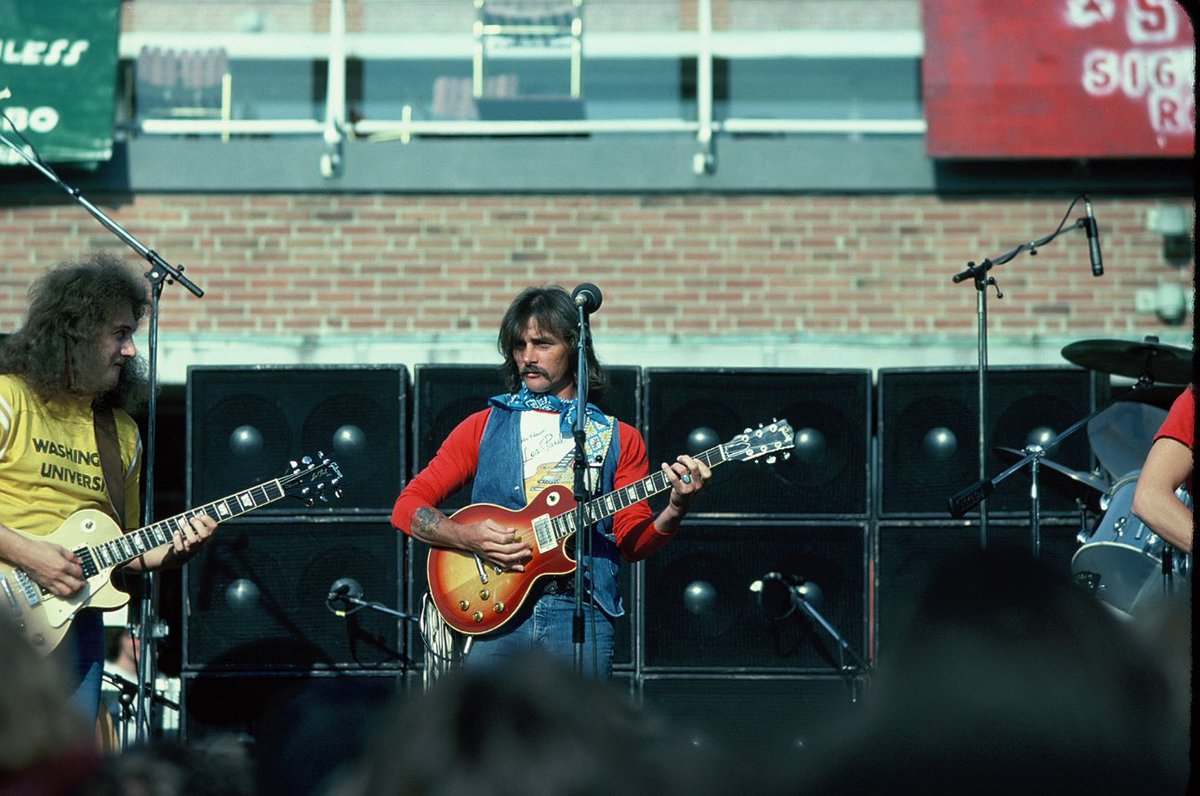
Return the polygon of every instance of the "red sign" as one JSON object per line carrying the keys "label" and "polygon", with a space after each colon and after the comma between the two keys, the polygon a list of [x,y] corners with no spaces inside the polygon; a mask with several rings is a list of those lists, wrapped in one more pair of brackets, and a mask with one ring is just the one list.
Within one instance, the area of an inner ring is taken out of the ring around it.
{"label": "red sign", "polygon": [[928,155],[947,158],[1069,158],[1192,157],[1195,140],[1195,41],[1191,21],[1175,0],[922,0],[925,43],[923,70]]}

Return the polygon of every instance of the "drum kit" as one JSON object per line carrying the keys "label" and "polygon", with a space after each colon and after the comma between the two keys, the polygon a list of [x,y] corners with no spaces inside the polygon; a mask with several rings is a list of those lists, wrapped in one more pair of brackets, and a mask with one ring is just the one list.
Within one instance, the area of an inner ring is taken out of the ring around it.
{"label": "drum kit", "polygon": [[[1121,614],[1131,616],[1172,590],[1178,581],[1190,581],[1190,557],[1174,550],[1132,512],[1133,494],[1141,467],[1172,402],[1192,380],[1192,351],[1160,343],[1152,336],[1139,343],[1119,340],[1084,340],[1064,346],[1062,354],[1068,361],[1091,370],[1137,380],[1130,388],[1113,388],[1114,401],[1087,420],[1088,441],[1100,465],[1095,472],[1081,472],[1042,457],[1040,463],[1047,487],[1074,499],[1081,508],[1082,524],[1078,539],[1081,545],[1072,558],[1071,569],[1075,582],[1091,590],[1104,603]],[[995,448],[996,454],[1012,463],[1023,459],[1028,452],[1009,448]],[[1192,499],[1182,487],[1175,495],[1190,508]],[[1094,527],[1088,527],[1089,512],[1100,516]]]}

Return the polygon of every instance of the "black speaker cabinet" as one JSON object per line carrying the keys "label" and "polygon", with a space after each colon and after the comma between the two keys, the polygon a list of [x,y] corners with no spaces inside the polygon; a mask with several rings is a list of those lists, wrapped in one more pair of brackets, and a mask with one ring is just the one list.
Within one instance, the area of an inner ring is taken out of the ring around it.
{"label": "black speaker cabinet", "polygon": [[[285,744],[293,746],[288,765],[296,767],[312,767],[315,758],[337,750],[344,755],[343,759],[324,762],[339,764],[359,753],[364,734],[404,693],[400,672],[325,672],[232,672],[219,674],[187,672],[182,676],[181,731],[186,741],[218,735],[257,741],[256,757],[273,757],[272,752]],[[293,793],[307,790],[318,778],[311,778]]]}
{"label": "black speaker cabinet", "polygon": [[[625,613],[617,619],[615,625],[613,666],[618,668],[632,666],[634,662],[638,612],[637,607],[638,600],[635,594],[636,570],[643,564],[623,561],[619,573],[619,586]],[[423,597],[428,590],[427,563],[429,547],[422,542],[409,538],[407,542],[409,549],[408,558],[410,570],[408,581],[410,590],[408,603],[414,612],[420,612]],[[413,623],[409,628],[410,639],[408,648],[414,663],[422,663],[424,648],[419,628]]]}
{"label": "black speaker cabinet", "polygon": [[[948,501],[951,496],[979,480],[978,371],[969,367],[934,369],[884,369],[879,371],[880,517],[934,517],[949,520]],[[1031,444],[1045,444],[1092,411],[1095,387],[1093,373],[1077,368],[1022,367],[992,367],[988,374],[988,453],[985,465],[989,478],[1001,473],[1013,463],[995,454],[996,446],[1020,450]],[[1029,510],[1030,474],[1027,467],[1002,480],[988,501],[989,514],[1014,516]],[[1074,470],[1088,472],[1092,466],[1086,430],[1080,429],[1051,451],[1046,458]],[[1044,475],[1039,479],[1042,516],[1075,514],[1074,498],[1053,491],[1051,480]],[[979,516],[977,507],[966,516]]]}
{"label": "black speaker cabinet", "polygon": [[362,598],[402,611],[402,536],[385,520],[340,517],[239,519],[222,524],[215,536],[185,568],[184,669],[213,671],[285,669],[298,670],[402,666],[404,652],[396,618],[369,608],[338,615],[326,603],[332,585],[341,578],[351,578],[362,586]]}
{"label": "black speaker cabinet", "polygon": [[[901,524],[879,523],[878,542],[876,650],[882,661],[886,659],[888,649],[903,636],[913,620],[930,579],[939,567],[952,565],[955,559],[981,550],[980,528],[977,521],[951,524]],[[1043,521],[1040,525],[1040,560],[1067,581],[1071,579],[1070,562],[1079,545],[1076,537],[1080,525],[1064,519]],[[1026,552],[1032,557],[1033,543],[1029,524],[1024,522],[1002,520],[988,523],[988,548]],[[1022,584],[1014,581],[1011,588],[1020,590]]]}
{"label": "black speaker cabinet", "polygon": [[721,671],[768,670],[831,672],[840,668],[839,645],[813,618],[799,609],[780,619],[765,614],[751,585],[772,571],[805,579],[813,605],[860,657],[865,658],[866,525],[862,523],[811,523],[691,521],[687,519],[676,538],[645,561],[642,607],[644,671],[708,668]]}
{"label": "black speaker cabinet", "polygon": [[[419,364],[414,367],[414,426],[413,473],[418,472],[428,464],[452,429],[469,415],[486,408],[488,398],[507,391],[498,365],[435,365]],[[591,400],[601,409],[640,430],[641,368],[630,366],[610,366],[604,368],[609,385],[604,394]],[[469,504],[472,482],[468,483],[444,501],[440,508],[448,514]]]}
{"label": "black speaker cabinet", "polygon": [[[683,453],[694,454],[731,440],[736,434],[776,419],[787,419],[795,432],[795,448],[789,457],[772,463],[734,461],[720,465],[691,510],[693,517],[745,516],[780,517],[864,517],[869,512],[869,445],[871,378],[869,370],[807,370],[649,369],[645,371],[647,441],[652,468]],[[661,495],[651,501],[656,509],[663,507],[666,497]]]}
{"label": "black speaker cabinet", "polygon": [[309,508],[287,499],[258,510],[274,514],[324,513],[328,514],[389,513],[404,481],[407,368],[398,365],[352,367],[239,367],[195,366],[188,368],[189,506],[214,500],[282,475],[289,460],[323,453],[338,463],[344,475],[342,497]]}
{"label": "black speaker cabinet", "polygon": [[745,761],[744,757],[776,763],[793,759],[809,747],[844,731],[866,711],[862,678],[845,678],[833,675],[784,677],[645,675],[641,684],[642,704],[650,711],[664,717],[673,735],[684,738],[693,747]]}

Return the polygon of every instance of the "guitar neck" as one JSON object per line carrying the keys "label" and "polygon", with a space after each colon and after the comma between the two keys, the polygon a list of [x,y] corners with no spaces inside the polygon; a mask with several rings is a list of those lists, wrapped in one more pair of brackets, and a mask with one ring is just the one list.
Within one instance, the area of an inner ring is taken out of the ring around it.
{"label": "guitar neck", "polygon": [[117,538],[88,549],[99,568],[117,567],[153,549],[170,543],[175,532],[189,523],[192,518],[202,515],[208,515],[219,522],[236,517],[281,499],[286,493],[279,479],[275,479],[133,531],[124,534]]}
{"label": "guitar neck", "polygon": [[[592,525],[626,508],[671,488],[670,479],[661,471],[657,471],[649,476],[622,488],[615,490],[584,504],[584,520],[587,525]],[[728,461],[724,446],[720,445],[701,452],[693,457],[711,468]],[[574,532],[574,512],[569,512],[556,518],[555,534],[562,538]]]}

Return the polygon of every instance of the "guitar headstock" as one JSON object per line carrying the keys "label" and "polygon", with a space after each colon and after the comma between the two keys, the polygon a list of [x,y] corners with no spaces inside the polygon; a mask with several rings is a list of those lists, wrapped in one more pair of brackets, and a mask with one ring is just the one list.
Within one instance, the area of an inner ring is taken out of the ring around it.
{"label": "guitar headstock", "polygon": [[301,499],[308,507],[314,505],[317,501],[328,502],[330,497],[340,498],[342,494],[340,486],[343,476],[338,464],[319,451],[316,458],[306,456],[289,462],[288,473],[278,479],[286,495]]}
{"label": "guitar headstock", "polygon": [[794,446],[794,432],[786,419],[774,420],[768,424],[762,424],[756,429],[747,428],[743,433],[736,436],[729,442],[722,446],[727,457],[731,460],[749,461],[765,457],[768,463],[776,463],[781,452],[784,459],[791,457],[789,452]]}

